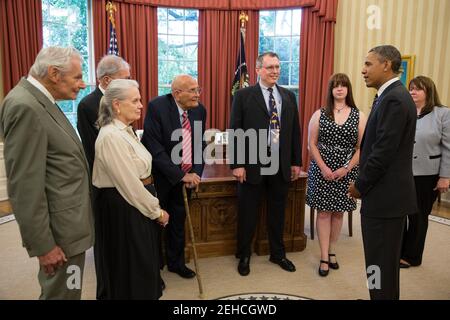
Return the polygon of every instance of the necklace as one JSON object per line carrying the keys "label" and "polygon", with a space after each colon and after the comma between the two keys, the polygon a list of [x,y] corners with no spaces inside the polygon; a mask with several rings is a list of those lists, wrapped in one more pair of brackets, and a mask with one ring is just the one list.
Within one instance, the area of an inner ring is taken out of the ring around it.
{"label": "necklace", "polygon": [[336,109],[339,114],[340,112],[340,111],[344,109],[346,107],[345,103],[341,108],[334,107],[335,111]]}

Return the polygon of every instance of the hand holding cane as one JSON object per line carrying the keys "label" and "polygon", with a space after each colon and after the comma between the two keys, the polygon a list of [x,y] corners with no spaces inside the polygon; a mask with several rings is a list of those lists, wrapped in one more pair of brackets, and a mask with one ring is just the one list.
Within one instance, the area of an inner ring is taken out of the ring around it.
{"label": "hand holding cane", "polygon": [[[196,276],[198,284],[199,290],[199,297],[204,300],[204,296],[202,283],[199,269],[197,259],[197,254],[195,242],[194,234],[191,217],[190,215],[189,206],[187,195],[186,187],[184,184],[182,189],[183,195],[184,203],[187,219],[188,219],[188,223],[192,245],[194,256],[194,261]],[[198,190],[198,185],[197,187],[197,192]]]}

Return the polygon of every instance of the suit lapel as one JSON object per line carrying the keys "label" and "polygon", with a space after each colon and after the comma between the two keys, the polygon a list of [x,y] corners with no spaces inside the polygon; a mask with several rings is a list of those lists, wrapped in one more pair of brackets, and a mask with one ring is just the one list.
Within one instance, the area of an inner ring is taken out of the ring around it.
{"label": "suit lapel", "polygon": [[256,103],[264,112],[267,116],[268,118],[270,117],[264,97],[262,93],[262,90],[258,82],[253,88],[253,97],[256,102]]}
{"label": "suit lapel", "polygon": [[282,99],[281,114],[280,118],[281,124],[280,126],[282,130],[283,124],[283,122],[286,123],[286,118],[288,115],[288,106],[289,102],[285,93],[280,86],[276,85]]}
{"label": "suit lapel", "polygon": [[39,102],[45,109],[48,113],[61,128],[68,134],[81,150],[83,150],[81,143],[74,129],[62,111],[54,104],[40,91],[28,82],[27,80],[23,79],[22,84]]}

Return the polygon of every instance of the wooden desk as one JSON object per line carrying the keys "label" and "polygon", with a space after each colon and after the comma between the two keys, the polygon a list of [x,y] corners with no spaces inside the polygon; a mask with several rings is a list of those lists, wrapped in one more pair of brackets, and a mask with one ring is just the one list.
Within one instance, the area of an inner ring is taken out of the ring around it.
{"label": "wooden desk", "polygon": [[[203,174],[198,193],[193,192],[190,203],[190,209],[198,257],[211,257],[235,254],[236,248],[237,212],[237,183],[228,165],[206,165]],[[304,215],[306,182],[307,174],[302,172],[300,179],[291,183],[288,195],[284,230],[284,242],[287,252],[305,250],[307,238],[304,232]],[[260,207],[260,216],[254,241],[254,252],[258,255],[269,255],[269,245],[267,237],[266,220],[266,203]],[[193,253],[189,230],[186,223],[186,250],[185,254],[187,262]]]}

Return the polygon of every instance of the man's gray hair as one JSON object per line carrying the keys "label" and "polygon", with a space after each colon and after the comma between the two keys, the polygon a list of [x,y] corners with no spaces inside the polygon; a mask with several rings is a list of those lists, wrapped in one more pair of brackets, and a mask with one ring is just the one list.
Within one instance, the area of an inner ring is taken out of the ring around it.
{"label": "man's gray hair", "polygon": [[41,78],[39,79],[45,78],[48,74],[48,67],[53,66],[60,70],[62,73],[69,71],[71,66],[71,61],[73,57],[78,58],[81,63],[82,59],[78,50],[72,47],[61,47],[53,46],[41,49],[36,58],[34,63],[30,69],[29,73],[34,77]]}
{"label": "man's gray hair", "polygon": [[278,59],[279,61],[279,56],[274,52],[268,51],[259,55],[256,61],[256,68],[258,69],[262,68],[263,64],[263,60],[265,56],[274,57]]}
{"label": "man's gray hair", "polygon": [[110,76],[115,74],[121,70],[130,70],[130,67],[128,63],[122,58],[118,56],[114,55],[106,55],[99,61],[96,72],[97,76],[97,79],[101,79],[105,76]]}
{"label": "man's gray hair", "polygon": [[117,100],[122,101],[128,97],[128,93],[129,89],[134,88],[138,88],[139,90],[139,85],[137,81],[128,79],[116,79],[112,80],[105,91],[104,95],[100,101],[99,112],[99,116],[97,122],[98,127],[100,128],[112,122],[115,118],[113,107],[112,109],[113,100]]}
{"label": "man's gray hair", "polygon": [[400,73],[401,61],[401,54],[399,50],[395,47],[391,45],[381,45],[373,48],[368,52],[373,52],[377,54],[379,57],[378,61],[379,60],[380,62],[391,61],[392,66],[392,70],[395,74],[399,74]]}

